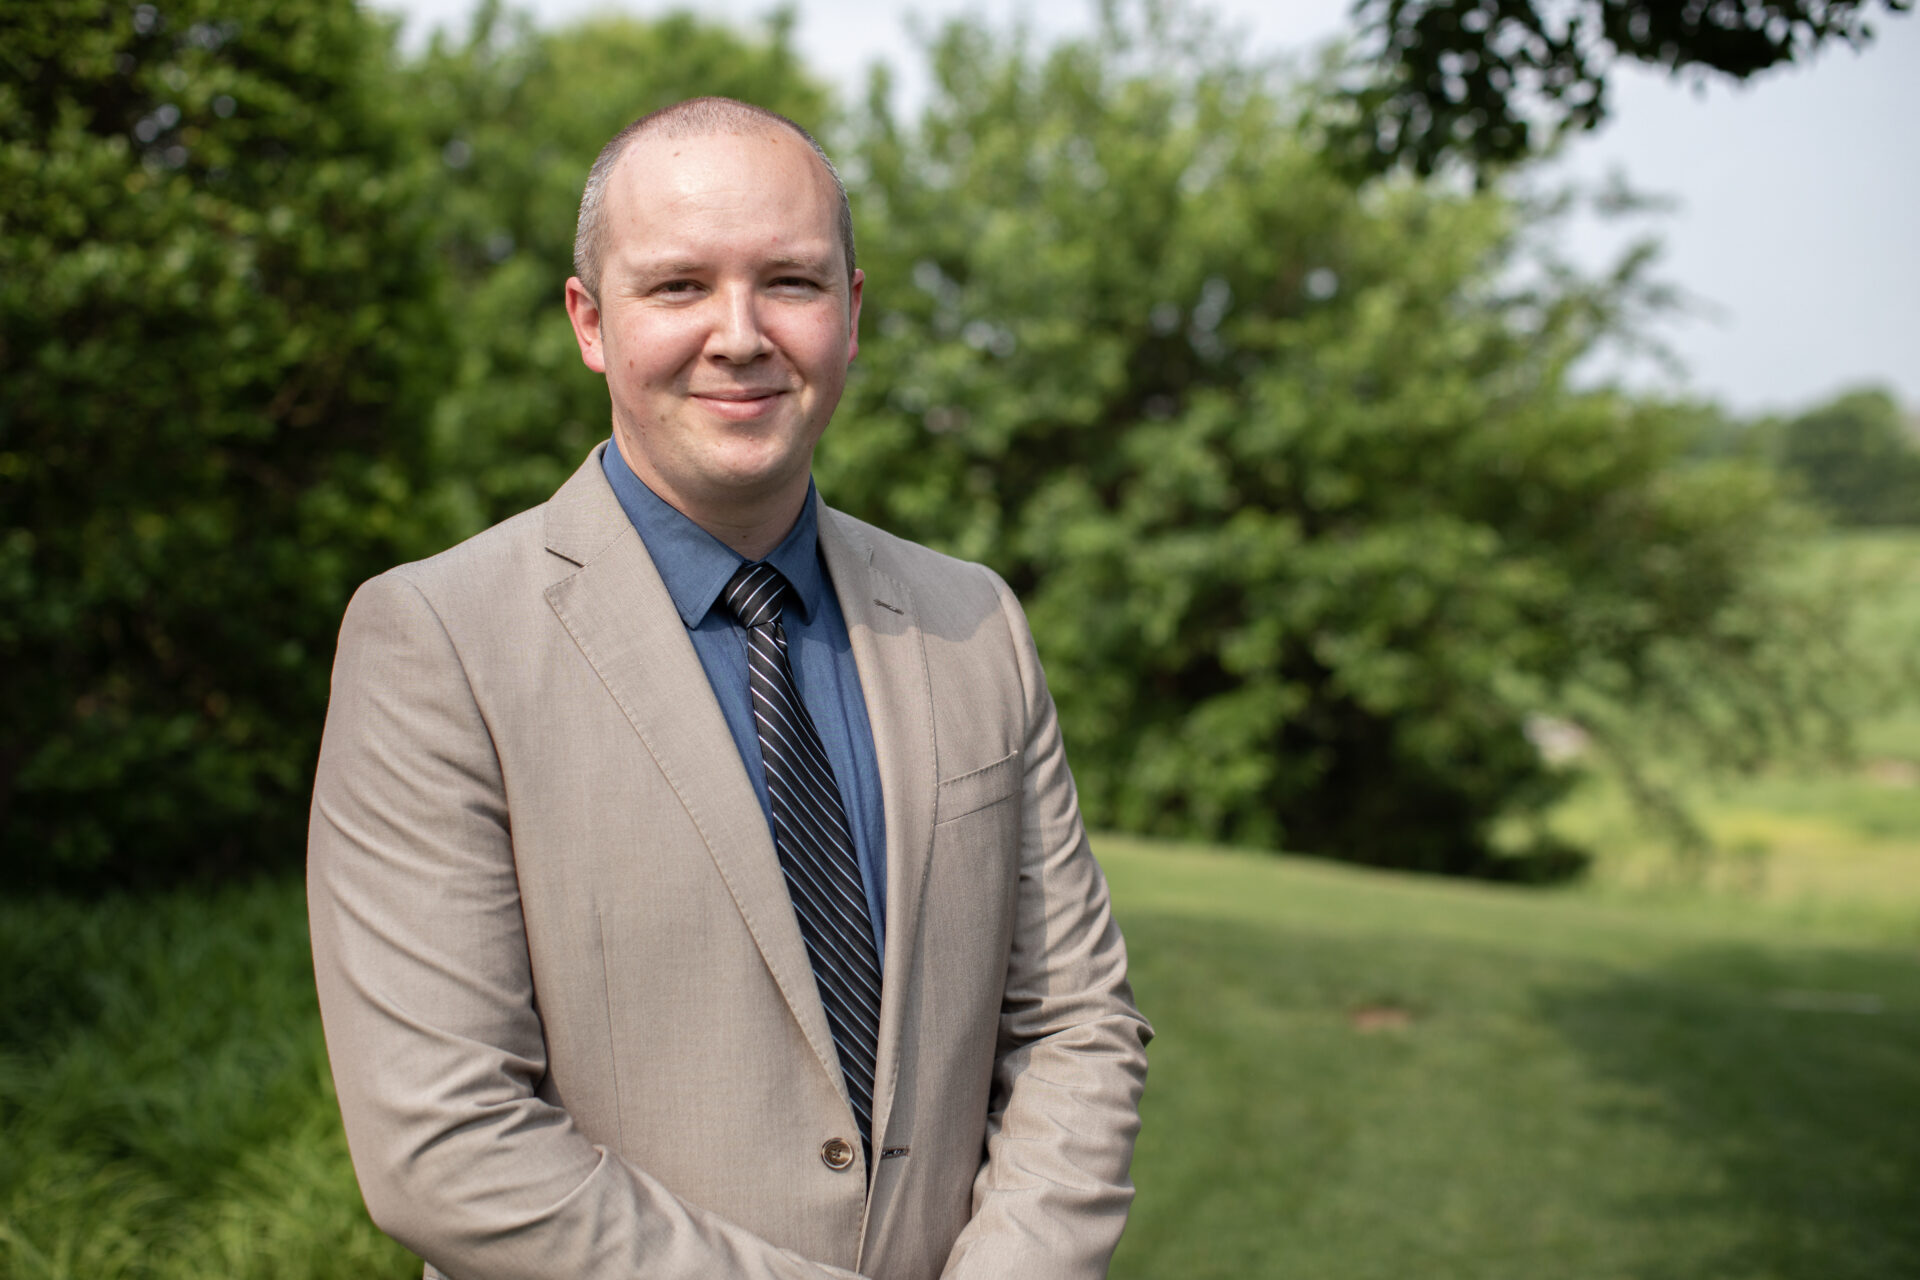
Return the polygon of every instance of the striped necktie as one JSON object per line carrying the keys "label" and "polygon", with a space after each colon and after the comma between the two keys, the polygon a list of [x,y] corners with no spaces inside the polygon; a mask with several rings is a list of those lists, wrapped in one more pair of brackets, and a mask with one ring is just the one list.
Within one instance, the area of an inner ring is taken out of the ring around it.
{"label": "striped necktie", "polygon": [[878,1031],[881,978],[860,868],[839,790],[816,729],[794,686],[780,610],[791,588],[781,573],[768,563],[744,563],[722,592],[726,605],[748,632],[749,689],[763,760],[778,855],[871,1168],[871,1113]]}

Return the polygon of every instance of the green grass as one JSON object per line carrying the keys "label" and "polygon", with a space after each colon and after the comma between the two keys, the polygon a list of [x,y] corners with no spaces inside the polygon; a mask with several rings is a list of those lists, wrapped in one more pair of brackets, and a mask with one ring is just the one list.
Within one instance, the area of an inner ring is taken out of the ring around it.
{"label": "green grass", "polygon": [[1681,858],[1658,830],[1637,819],[1619,791],[1601,781],[1587,786],[1555,814],[1554,830],[1575,843],[1602,851],[1594,869],[1592,893],[1724,915],[1732,914],[1791,925],[1818,924],[1858,936],[1920,944],[1920,787],[1879,782],[1861,766],[1782,771],[1711,785],[1696,783],[1683,792],[1713,844],[1708,851]]}
{"label": "green grass", "polygon": [[1144,1008],[1157,1025],[1136,1173],[1141,1196],[1114,1270],[1117,1277],[1690,1277],[1829,1280],[1920,1275],[1920,960],[1911,947],[1867,944],[1742,913],[1713,914],[1595,896],[1445,884],[1267,857],[1179,851],[1117,840],[1103,842]]}
{"label": "green grass", "polygon": [[318,1025],[300,883],[284,881],[206,895],[187,892],[90,904],[52,897],[0,900],[0,1275],[15,1280],[48,1278],[355,1277],[418,1275],[418,1264],[367,1220],[349,1169]]}
{"label": "green grass", "polygon": [[[1838,920],[1801,919],[1579,889],[1546,892],[1446,883],[1268,856],[1194,850],[1111,838],[1099,842],[1132,952],[1137,996],[1157,1028],[1136,1173],[1141,1195],[1115,1267],[1116,1277],[1606,1277],[1843,1280],[1920,1275],[1920,951]],[[402,1277],[417,1267],[368,1224],[352,1183],[319,1042],[298,883],[267,883],[207,898],[184,892],[142,901],[0,900],[0,1277]]]}

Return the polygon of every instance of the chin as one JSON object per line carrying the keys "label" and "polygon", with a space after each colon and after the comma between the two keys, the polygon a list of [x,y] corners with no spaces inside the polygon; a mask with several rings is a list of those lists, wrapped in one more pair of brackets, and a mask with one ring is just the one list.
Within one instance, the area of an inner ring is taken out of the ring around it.
{"label": "chin", "polygon": [[777,496],[791,486],[804,487],[810,468],[805,460],[797,465],[784,459],[777,463],[760,462],[751,464],[723,465],[708,472],[708,479],[715,490],[743,498]]}
{"label": "chin", "polygon": [[723,449],[711,458],[710,474],[717,480],[726,480],[747,487],[777,487],[797,476],[804,477],[811,467],[812,447],[799,451],[789,442],[757,438],[736,439],[730,448]]}

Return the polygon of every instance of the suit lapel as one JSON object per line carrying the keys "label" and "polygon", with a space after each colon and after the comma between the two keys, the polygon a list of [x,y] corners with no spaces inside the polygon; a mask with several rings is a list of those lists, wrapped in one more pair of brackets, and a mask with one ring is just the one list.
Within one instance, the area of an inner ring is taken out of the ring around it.
{"label": "suit lapel", "polygon": [[645,745],[703,837],[707,849],[806,1039],[836,1085],[840,1079],[837,1057],[767,825],[702,666],[657,569],[603,476],[598,449],[547,505],[547,548],[579,567],[546,589],[548,602]]}
{"label": "suit lapel", "polygon": [[909,588],[874,564],[874,548],[859,525],[821,503],[819,543],[844,617],[866,707],[880,773],[887,849],[886,938],[874,1108],[876,1158],[893,1104],[900,1069],[912,964],[917,954],[922,892],[931,852],[936,779],[933,708],[922,633]]}

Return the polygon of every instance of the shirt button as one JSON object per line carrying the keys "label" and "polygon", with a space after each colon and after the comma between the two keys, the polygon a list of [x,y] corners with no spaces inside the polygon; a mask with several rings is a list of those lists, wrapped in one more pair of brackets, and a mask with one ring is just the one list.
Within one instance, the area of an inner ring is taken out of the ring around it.
{"label": "shirt button", "polygon": [[835,1137],[823,1143],[820,1153],[822,1161],[830,1170],[843,1171],[850,1167],[854,1160],[854,1152],[852,1147],[846,1140]]}

